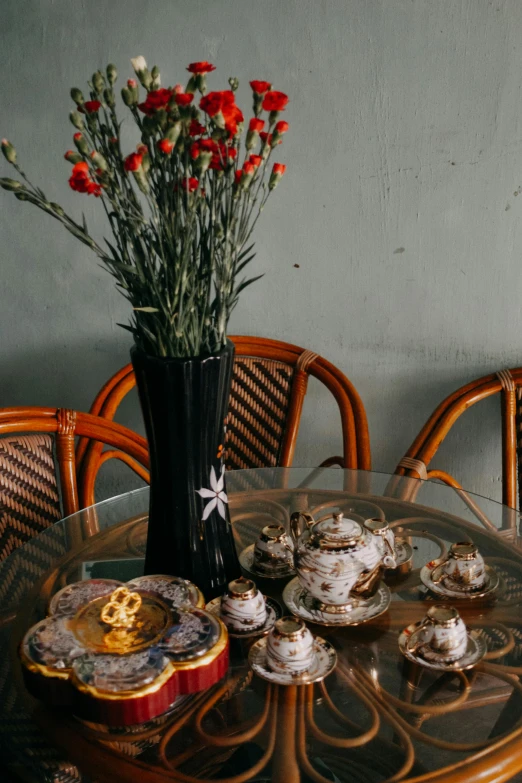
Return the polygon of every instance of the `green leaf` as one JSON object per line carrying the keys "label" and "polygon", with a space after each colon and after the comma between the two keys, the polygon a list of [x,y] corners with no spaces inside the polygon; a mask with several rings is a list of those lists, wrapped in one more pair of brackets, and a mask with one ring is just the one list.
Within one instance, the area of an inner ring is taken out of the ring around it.
{"label": "green leaf", "polygon": [[238,294],[248,286],[262,278],[265,275],[263,274],[254,277],[247,280],[243,280],[234,290],[234,295],[237,297]]}
{"label": "green leaf", "polygon": [[135,311],[139,311],[143,312],[150,313],[160,312],[158,308],[147,306],[143,307],[134,307],[133,310]]}

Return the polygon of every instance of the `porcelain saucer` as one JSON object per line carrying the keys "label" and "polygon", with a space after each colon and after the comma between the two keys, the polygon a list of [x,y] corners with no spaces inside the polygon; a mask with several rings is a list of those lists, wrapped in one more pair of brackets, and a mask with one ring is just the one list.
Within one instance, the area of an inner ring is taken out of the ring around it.
{"label": "porcelain saucer", "polygon": [[487,651],[487,646],[485,641],[476,630],[468,632],[468,643],[465,653],[457,660],[449,661],[445,658],[443,653],[437,653],[431,649],[427,643],[414,650],[410,650],[408,646],[412,636],[423,621],[419,621],[406,627],[399,636],[399,647],[402,654],[409,660],[427,668],[444,671],[459,671],[472,668],[482,659]]}
{"label": "porcelain saucer", "polygon": [[292,566],[278,568],[277,573],[271,574],[257,570],[254,561],[254,551],[255,545],[253,544],[244,549],[239,556],[240,565],[245,571],[258,577],[269,579],[283,579],[293,575],[295,572]]}
{"label": "porcelain saucer", "polygon": [[500,580],[498,574],[488,565],[485,566],[485,583],[480,587],[471,588],[467,586],[460,586],[453,580],[448,577],[444,578],[443,573],[443,568],[444,560],[439,559],[431,561],[421,568],[420,573],[420,578],[424,585],[433,593],[450,598],[470,599],[487,597],[496,591],[499,585]]}
{"label": "porcelain saucer", "polygon": [[274,672],[268,668],[266,651],[267,639],[263,638],[254,643],[249,652],[248,660],[253,672],[263,679],[274,684],[283,685],[309,684],[323,680],[334,670],[337,662],[337,655],[335,650],[329,642],[319,637],[314,637],[314,659],[310,668],[305,672],[297,674]]}
{"label": "porcelain saucer", "polygon": [[297,576],[285,586],[283,593],[283,600],[290,611],[303,619],[318,624],[328,626],[345,626],[362,624],[382,614],[388,609],[391,599],[391,595],[387,586],[381,582],[377,591],[373,597],[366,600],[358,599],[353,608],[349,611],[341,613],[325,612],[318,608],[319,602],[311,596],[307,589],[302,586]]}
{"label": "porcelain saucer", "polygon": [[[263,626],[254,630],[247,630],[243,632],[235,632],[228,630],[228,635],[232,638],[250,638],[258,636],[264,636],[270,631],[276,620],[283,616],[283,611],[278,602],[271,598],[265,596],[266,607],[267,611],[267,618]],[[221,597],[219,596],[208,603],[204,609],[214,615],[220,617]]]}

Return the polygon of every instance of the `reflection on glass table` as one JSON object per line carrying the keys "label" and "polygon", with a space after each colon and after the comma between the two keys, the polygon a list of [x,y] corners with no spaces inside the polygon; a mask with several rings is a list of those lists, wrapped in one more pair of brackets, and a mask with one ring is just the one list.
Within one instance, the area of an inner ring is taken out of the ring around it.
{"label": "reflection on glass table", "polygon": [[[217,780],[232,782],[273,780],[282,783],[302,781],[466,781],[481,775],[481,781],[506,780],[522,771],[522,610],[522,551],[519,547],[519,513],[498,503],[441,485],[375,473],[329,469],[266,469],[228,473],[227,485],[238,552],[253,544],[263,526],[274,522],[289,528],[290,513],[303,510],[317,516],[332,510],[385,520],[414,553],[410,565],[399,573],[385,576],[392,598],[389,610],[367,623],[351,627],[309,625],[313,631],[332,643],[338,653],[338,667],[322,684],[278,687],[253,676],[247,662],[249,640],[232,640],[230,672],[216,687],[186,700],[180,707],[150,723],[120,731],[82,722],[69,715],[50,710],[25,693],[15,648],[27,628],[45,615],[48,599],[65,585],[83,578],[106,577],[125,581],[142,573],[147,519],[148,489],[138,490],[104,502],[69,517],[21,548],[0,565],[0,625],[2,652],[0,675],[2,758],[20,766],[33,780],[76,779],[104,781]],[[399,652],[398,637],[404,627],[421,619],[436,598],[422,584],[419,570],[429,561],[441,557],[457,541],[473,541],[499,577],[500,586],[493,596],[457,602],[462,618],[487,644],[487,655],[477,667],[467,672],[430,671],[409,662]],[[257,579],[262,592],[280,602],[286,580]]]}

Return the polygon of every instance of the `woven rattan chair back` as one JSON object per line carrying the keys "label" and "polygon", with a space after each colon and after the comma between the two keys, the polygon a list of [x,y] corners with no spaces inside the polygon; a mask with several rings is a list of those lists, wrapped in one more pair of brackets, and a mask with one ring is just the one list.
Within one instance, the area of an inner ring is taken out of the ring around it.
{"label": "woven rattan chair back", "polygon": [[63,517],[81,509],[80,496],[94,497],[94,483],[97,473],[81,471],[78,476],[75,455],[75,436],[95,437],[101,445],[106,444],[114,448],[101,454],[102,462],[111,457],[132,459],[132,467],[138,466],[143,474],[149,464],[145,439],[122,426],[94,416],[64,409],[34,408],[11,408],[0,410],[0,562],[18,547]]}
{"label": "woven rattan chair back", "polygon": [[[435,410],[417,436],[395,469],[395,475],[424,479],[437,479],[453,487],[461,493],[463,498],[488,528],[490,524],[454,477],[445,471],[429,467],[439,447],[455,423],[466,410],[480,401],[498,394],[500,400],[502,427],[502,503],[512,508],[522,508],[522,368],[514,368],[485,376],[462,387],[446,398]],[[508,513],[504,533],[515,536],[516,531],[516,515]],[[390,483],[389,490],[392,494],[404,494],[404,487],[409,485],[395,479]],[[406,493],[411,500],[420,487],[417,482],[412,482]]]}
{"label": "woven rattan chair back", "polygon": [[[225,460],[228,469],[283,466],[288,468],[292,463],[309,376],[315,377],[325,385],[334,396],[340,411],[343,443],[343,455],[323,461],[327,465],[337,464],[347,468],[371,469],[371,463],[368,427],[364,408],[356,389],[341,371],[321,356],[292,344],[262,338],[234,336],[235,358],[225,446]],[[93,415],[113,419],[122,400],[136,384],[131,364],[124,367],[108,381],[97,396],[90,410]],[[84,470],[96,471],[101,454],[99,444],[82,438],[77,445],[77,458]]]}

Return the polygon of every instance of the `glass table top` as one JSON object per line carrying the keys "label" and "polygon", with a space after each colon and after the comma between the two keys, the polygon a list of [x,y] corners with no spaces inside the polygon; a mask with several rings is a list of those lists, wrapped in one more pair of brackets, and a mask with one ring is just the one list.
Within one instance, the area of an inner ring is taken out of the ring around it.
{"label": "glass table top", "polygon": [[[438,484],[373,472],[291,468],[228,472],[226,484],[238,553],[254,543],[262,527],[272,522],[289,527],[289,515],[304,510],[316,516],[335,509],[364,518],[384,517],[413,556],[401,572],[384,576],[391,598],[389,610],[362,625],[347,627],[310,624],[312,631],[336,647],[338,667],[322,684],[284,687],[270,685],[252,674],[247,662],[248,640],[231,641],[231,664],[227,677],[210,691],[187,700],[174,711],[146,725],[118,731],[87,724],[44,707],[25,693],[15,648],[25,629],[44,616],[49,598],[66,584],[85,578],[107,577],[126,581],[142,573],[148,504],[148,487],[118,496],[64,519],[22,547],[0,564],[0,746],[2,757],[22,766],[36,780],[58,779],[64,772],[79,780],[165,780],[282,781],[337,781],[434,780],[443,768],[445,781],[463,781],[481,773],[484,781],[494,780],[500,769],[516,775],[522,767],[522,608],[522,550],[519,546],[519,513],[493,501]],[[404,627],[421,620],[436,597],[420,582],[420,567],[446,553],[452,542],[473,540],[501,582],[494,596],[454,602],[465,621],[488,646],[484,660],[469,672],[433,672],[406,661],[398,649],[398,636]],[[258,587],[281,604],[285,580],[258,579]]]}

